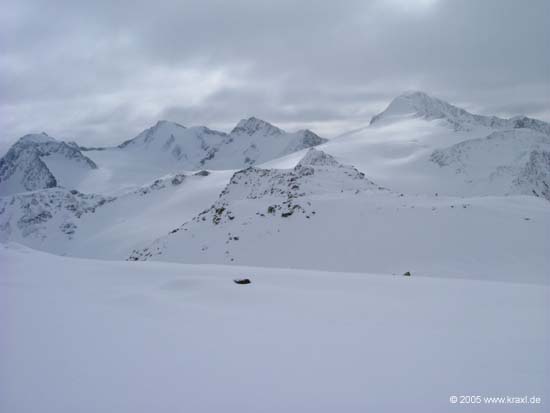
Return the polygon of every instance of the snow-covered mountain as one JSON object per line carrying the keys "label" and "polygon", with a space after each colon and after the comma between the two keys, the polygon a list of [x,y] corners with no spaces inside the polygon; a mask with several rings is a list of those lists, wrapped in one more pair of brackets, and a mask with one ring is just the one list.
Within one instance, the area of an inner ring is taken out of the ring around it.
{"label": "snow-covered mountain", "polygon": [[[28,151],[15,157],[22,145],[19,141],[0,162],[0,195],[48,187],[61,186],[87,193],[102,193],[115,196],[121,191],[139,187],[164,175],[204,169],[215,170],[233,170],[266,163],[273,169],[293,167],[299,160],[304,149],[321,145],[324,151],[334,155],[344,162],[365,170],[374,181],[400,192],[424,194],[438,193],[457,196],[528,194],[546,197],[548,180],[545,149],[539,146],[531,148],[530,144],[550,135],[550,124],[538,120],[520,116],[509,119],[476,115],[421,92],[409,92],[395,98],[383,112],[373,118],[370,125],[328,141],[307,130],[289,133],[255,117],[241,120],[229,134],[201,126],[188,128],[173,122],[161,121],[132,139],[112,148],[79,148],[73,144],[57,143],[66,157],[53,156],[52,151],[39,153],[36,148],[50,145],[37,135]],[[444,165],[436,160],[470,145],[478,147],[480,152],[457,165]],[[85,159],[83,168],[76,162],[64,162],[68,159]],[[515,138],[497,140],[495,132]],[[521,149],[522,157],[511,154]],[[528,155],[523,149],[530,147]]]}
{"label": "snow-covered mountain", "polygon": [[[83,148],[42,135],[25,135],[0,161],[0,331],[0,410],[74,412],[116,411],[305,411],[416,411],[455,412],[450,394],[527,395],[548,400],[548,333],[548,304],[550,296],[550,137],[546,123],[527,118],[502,119],[475,115],[423,94],[398,97],[371,125],[327,141],[308,131],[289,133],[255,118],[243,120],[229,133],[162,122],[114,148]],[[249,278],[247,286],[234,281]]]}
{"label": "snow-covered mountain", "polygon": [[532,150],[529,155],[529,159],[524,165],[513,181],[513,191],[521,193],[532,193],[536,196],[540,196],[550,200],[550,151],[546,150]]}
{"label": "snow-covered mountain", "polygon": [[131,171],[135,169],[131,164],[136,162],[145,164],[154,171],[146,177],[152,179],[155,173],[174,173],[181,170],[194,171],[202,169],[239,169],[281,157],[296,151],[318,145],[328,141],[307,130],[301,130],[290,134],[262,120],[253,117],[241,120],[229,134],[200,126],[187,128],[177,123],[162,121],[115,148],[101,148],[91,149],[86,152],[99,166],[117,175],[128,175],[127,170]]}
{"label": "snow-covered mountain", "polygon": [[44,190],[24,193],[0,198],[0,241],[17,240],[40,249],[42,243],[53,245],[59,236],[65,236],[70,241],[78,227],[76,220],[87,214],[95,213],[96,209],[108,202],[112,202],[115,198],[107,198],[97,195],[86,195],[74,190],[69,190],[62,188],[52,188]]}
{"label": "snow-covered mountain", "polygon": [[195,170],[202,168],[213,169],[238,169],[280,157],[296,151],[321,144],[327,141],[308,130],[302,130],[292,133],[288,133],[262,120],[252,117],[240,121],[229,134],[209,129],[203,126],[187,128],[176,123],[161,121],[151,128],[147,129],[135,138],[121,144],[118,148],[127,151],[145,152],[148,157],[160,157],[163,162],[176,160],[180,169]]}
{"label": "snow-covered mountain", "polygon": [[[354,271],[394,272],[415,271],[427,274],[484,278],[485,272],[512,279],[520,261],[534,263],[529,273],[536,278],[549,267],[541,246],[548,244],[548,202],[549,194],[550,136],[544,133],[545,122],[529,121],[530,127],[507,127],[504,121],[484,122],[455,107],[420,93],[424,107],[422,116],[392,109],[391,122],[380,122],[327,141],[308,131],[289,133],[256,118],[244,119],[228,134],[203,127],[189,127],[163,121],[115,148],[81,148],[38,134],[19,140],[2,161],[16,170],[23,165],[42,179],[36,191],[0,197],[0,238],[58,254],[93,258],[184,261],[198,263],[238,264]],[[529,251],[503,236],[504,232],[522,234]],[[466,127],[456,128],[440,114],[460,120]],[[72,177],[74,185],[59,184],[61,177]],[[502,249],[519,252],[499,259]],[[467,262],[455,254],[461,250],[470,257]],[[74,163],[79,169],[68,174],[68,166]],[[436,259],[425,251],[438,251]],[[474,243],[466,234],[476,234]]]}
{"label": "snow-covered mountain", "polygon": [[82,257],[96,257],[112,259],[124,259],[132,249],[166,233],[181,219],[189,219],[214,200],[227,181],[228,175],[224,172],[209,173],[205,170],[191,175],[179,174],[169,175],[136,189],[113,196],[107,196],[96,194],[85,194],[78,191],[64,188],[52,188],[0,197],[0,242],[14,241],[41,250],[58,254]]}
{"label": "snow-covered mountain", "polygon": [[[369,177],[380,184],[401,192],[426,195],[435,193],[454,196],[472,196],[522,194],[535,195],[548,198],[546,186],[550,180],[545,162],[550,136],[550,123],[519,116],[509,119],[476,115],[421,92],[409,92],[395,98],[383,112],[373,118],[369,126],[342,135],[321,146],[323,150],[367,172]],[[277,168],[277,163],[269,164]]]}
{"label": "snow-covered mountain", "polygon": [[210,159],[205,160],[204,164],[207,168],[216,169],[237,169],[258,164],[327,142],[327,140],[320,137],[309,130],[302,130],[292,133],[288,133],[262,120],[252,117],[240,121],[217,149]]}
{"label": "snow-covered mountain", "polygon": [[215,131],[202,126],[188,128],[177,123],[166,121],[160,121],[152,127],[147,129],[132,139],[126,141],[114,149],[131,153],[140,158],[146,157],[150,163],[177,163],[181,169],[194,170],[203,165],[207,159],[213,156],[219,146],[227,135],[222,132]]}
{"label": "snow-covered mountain", "polygon": [[26,135],[19,139],[0,160],[0,196],[20,192],[63,186],[72,186],[76,178],[92,170],[97,169],[97,165],[82,153],[76,144],[57,140],[43,133]]}
{"label": "snow-covered mountain", "polygon": [[[529,262],[529,277],[539,280],[546,277],[540,269],[550,266],[544,246],[550,239],[550,234],[545,228],[550,218],[550,210],[544,201],[529,197],[491,198],[469,198],[406,196],[380,187],[352,166],[346,166],[322,151],[311,149],[294,168],[285,170],[250,168],[236,173],[213,205],[145,248],[134,250],[129,260],[156,260],[195,263],[257,265],[290,268],[312,268],[330,271],[339,268],[349,271],[374,271],[400,274],[407,271],[429,275],[482,278],[514,279],[525,262],[519,265],[519,255]],[[529,238],[530,250],[526,251],[521,244],[523,237]],[[507,233],[514,233],[516,237],[503,237]],[[503,249],[510,253],[502,257]],[[476,233],[473,238],[466,234]]]}
{"label": "snow-covered mountain", "polygon": [[486,116],[474,114],[420,91],[411,91],[403,94],[395,98],[384,111],[372,118],[370,124],[373,125],[387,123],[407,117],[422,118],[428,120],[442,120],[456,130],[463,130],[467,131],[480,127],[485,127],[495,129],[509,129],[520,128],[531,129],[545,134],[550,135],[550,124],[542,121],[522,116],[517,116],[510,119],[505,119],[494,116]]}
{"label": "snow-covered mountain", "polygon": [[113,193],[130,188],[136,188],[162,175],[205,169],[239,169],[270,160],[307,148],[321,144],[328,141],[307,130],[288,133],[262,120],[253,117],[240,121],[229,134],[200,126],[187,128],[174,122],[160,121],[134,138],[126,141],[116,147],[104,148],[87,148],[55,140],[45,135],[28,135],[20,139],[0,161],[0,196],[24,191],[61,186],[85,192],[106,192]]}
{"label": "snow-covered mountain", "polygon": [[437,150],[432,153],[430,159],[442,168],[452,169],[456,174],[462,176],[465,182],[470,182],[473,186],[486,188],[483,190],[508,194],[513,193],[540,196],[550,200],[550,145],[550,136],[527,129],[514,129],[494,132],[485,138],[480,138],[464,141],[444,149]]}

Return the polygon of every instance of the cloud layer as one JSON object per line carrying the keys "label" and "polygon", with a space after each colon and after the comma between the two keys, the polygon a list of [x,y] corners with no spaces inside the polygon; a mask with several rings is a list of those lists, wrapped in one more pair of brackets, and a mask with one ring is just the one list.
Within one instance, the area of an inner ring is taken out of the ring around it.
{"label": "cloud layer", "polygon": [[88,145],[119,143],[162,118],[189,125],[205,124],[227,130],[242,117],[255,115],[287,128],[310,127],[322,134],[331,136],[365,124],[396,95],[407,89],[420,89],[476,112],[506,116],[522,113],[550,121],[550,2],[452,0],[266,1],[179,0],[153,1],[7,0],[0,15],[0,124],[2,132],[0,145],[8,144],[24,133],[45,130],[53,136],[71,138]]}

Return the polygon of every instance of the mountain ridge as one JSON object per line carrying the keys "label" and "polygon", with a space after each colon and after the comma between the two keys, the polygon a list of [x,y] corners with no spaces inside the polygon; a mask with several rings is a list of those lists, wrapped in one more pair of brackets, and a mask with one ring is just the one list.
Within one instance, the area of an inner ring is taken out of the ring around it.
{"label": "mountain ridge", "polygon": [[[154,167],[145,179],[152,179],[155,173],[159,175],[185,170],[189,171],[205,169],[238,169],[277,158],[300,150],[328,142],[309,130],[300,130],[296,132],[287,132],[267,122],[254,117],[240,120],[229,134],[211,129],[205,126],[196,126],[186,127],[178,123],[161,120],[135,137],[113,147],[81,147],[74,143],[59,141],[45,134],[37,135],[25,135],[16,142],[0,162],[0,196],[23,191],[65,186],[78,189],[78,178],[86,179],[84,172],[64,174],[67,162],[78,158],[91,169],[110,168],[103,174],[114,175],[122,173],[116,169],[124,165],[128,170],[127,174],[132,174],[135,169],[134,164],[142,164],[148,167]],[[56,163],[49,166],[42,159],[53,152],[66,154],[66,159],[56,159]],[[22,147],[27,148],[27,160],[20,156]],[[6,183],[12,175],[15,182],[12,184]],[[13,175],[18,169],[23,169],[18,176]]]}
{"label": "mountain ridge", "polygon": [[489,116],[473,114],[464,109],[437,98],[431,96],[424,92],[418,91],[407,91],[393,99],[384,111],[372,117],[369,125],[374,125],[386,122],[391,122],[393,118],[407,116],[407,115],[428,120],[436,120],[440,119],[446,121],[450,126],[456,130],[469,130],[477,126],[481,126],[496,129],[509,129],[526,128],[550,135],[550,123],[520,115],[507,119],[502,118],[495,116]]}
{"label": "mountain ridge", "polygon": [[0,195],[57,187],[60,183],[59,177],[56,177],[47,164],[47,158],[56,157],[77,168],[92,170],[97,169],[97,165],[91,159],[84,155],[76,145],[57,140],[44,133],[38,134],[29,134],[22,137],[16,142],[0,160]]}

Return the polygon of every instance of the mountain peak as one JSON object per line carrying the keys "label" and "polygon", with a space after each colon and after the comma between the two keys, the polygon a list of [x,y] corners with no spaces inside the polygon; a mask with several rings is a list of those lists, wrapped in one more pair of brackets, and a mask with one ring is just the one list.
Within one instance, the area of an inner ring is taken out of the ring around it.
{"label": "mountain peak", "polygon": [[414,90],[410,90],[404,92],[393,100],[392,103],[403,103],[412,109],[418,112],[428,113],[435,108],[447,107],[451,107],[456,108],[456,107],[442,100],[432,96],[422,91]]}
{"label": "mountain peak", "polygon": [[[68,182],[73,182],[71,179],[80,172],[85,172],[92,169],[97,169],[97,165],[90,159],[82,154],[80,148],[76,145],[71,145],[61,140],[57,140],[43,132],[39,134],[29,134],[22,137],[14,144],[0,160],[0,197],[18,192],[31,191],[55,187],[59,185],[66,186]],[[50,157],[54,157],[53,170],[48,165]]]}
{"label": "mountain peak", "polygon": [[510,126],[507,120],[491,116],[476,115],[442,100],[431,96],[421,91],[407,91],[393,99],[385,110],[372,118],[370,124],[391,122],[397,120],[411,118],[421,118],[429,121],[434,120],[444,120],[450,126],[456,130],[469,130],[473,128],[481,126],[496,129],[502,129]]}
{"label": "mountain peak", "polygon": [[37,143],[56,142],[56,139],[50,137],[47,133],[43,132],[41,133],[33,134],[29,134],[25,135],[18,140],[18,143]]}
{"label": "mountain peak", "polygon": [[178,123],[166,120],[160,120],[151,128],[156,129],[160,128],[158,127],[169,126],[174,126],[178,127],[186,129],[184,128],[186,127]]}
{"label": "mountain peak", "polygon": [[252,135],[256,133],[260,132],[265,135],[269,136],[276,135],[280,135],[284,133],[284,131],[265,121],[254,117],[249,118],[240,120],[239,122],[231,132],[231,134],[243,134]]}
{"label": "mountain peak", "polygon": [[509,119],[505,119],[494,116],[489,116],[473,114],[461,108],[439,99],[420,91],[407,91],[393,99],[386,109],[371,119],[370,124],[385,123],[408,118],[421,118],[427,120],[442,120],[455,130],[467,131],[479,127],[483,127],[497,130],[525,128],[530,129],[550,135],[550,124],[539,120],[530,118],[523,116],[517,116]]}
{"label": "mountain peak", "polygon": [[416,90],[408,90],[406,91],[405,91],[400,95],[396,98],[402,97],[400,98],[419,99],[435,99],[426,93],[422,91]]}
{"label": "mountain peak", "polygon": [[334,157],[320,150],[314,148],[310,148],[305,155],[299,162],[297,165],[302,166],[326,166],[337,167],[341,165]]}
{"label": "mountain peak", "polygon": [[188,129],[182,125],[175,122],[164,120],[159,120],[156,124],[146,129],[139,134],[135,137],[131,139],[125,141],[118,146],[118,148],[126,148],[124,147],[139,145],[141,142],[146,144],[155,140],[159,135],[164,136],[173,134],[182,129]]}
{"label": "mountain peak", "polygon": [[386,109],[379,114],[373,117],[370,123],[373,124],[382,120],[394,117],[412,115],[416,117],[422,117],[428,119],[437,119],[445,117],[451,113],[455,113],[458,111],[464,111],[439,99],[433,97],[424,92],[418,91],[406,91],[392,100]]}

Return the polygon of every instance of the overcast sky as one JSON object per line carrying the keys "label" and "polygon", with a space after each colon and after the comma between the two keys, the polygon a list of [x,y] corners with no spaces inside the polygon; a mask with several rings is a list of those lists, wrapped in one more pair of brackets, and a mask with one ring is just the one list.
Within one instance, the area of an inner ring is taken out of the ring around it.
{"label": "overcast sky", "polygon": [[255,115],[289,130],[307,126],[327,138],[368,123],[371,116],[384,109],[392,98],[405,90],[419,89],[475,112],[505,116],[527,114],[550,122],[550,1],[456,0],[261,1],[161,0],[156,1],[126,0],[3,0],[0,18],[0,143],[2,149],[24,133],[44,131],[57,138],[69,138],[86,145],[120,143],[162,118],[188,125],[202,125],[228,130],[241,118]]}

